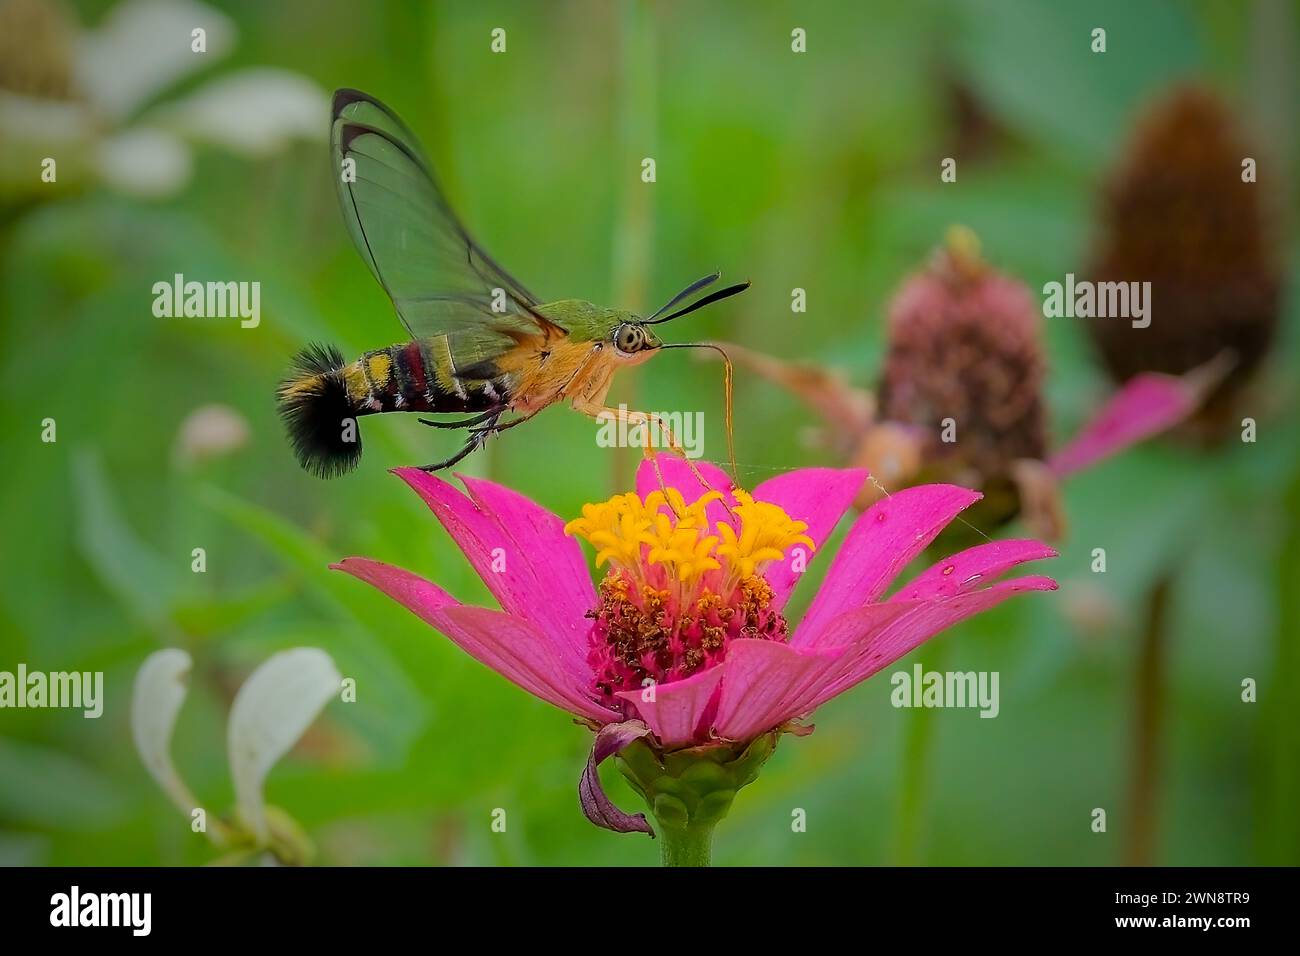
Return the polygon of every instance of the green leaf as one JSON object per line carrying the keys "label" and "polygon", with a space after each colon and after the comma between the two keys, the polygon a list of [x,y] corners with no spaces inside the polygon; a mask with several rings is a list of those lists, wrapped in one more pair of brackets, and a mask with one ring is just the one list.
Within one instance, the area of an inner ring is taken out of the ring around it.
{"label": "green leaf", "polygon": [[97,453],[82,450],[76,455],[73,466],[76,504],[78,511],[78,546],[83,556],[91,565],[107,588],[146,623],[158,629],[165,628],[171,603],[181,591],[180,571],[169,567],[160,556],[136,536],[121,514]]}
{"label": "green leaf", "polygon": [[38,745],[0,738],[0,817],[12,825],[58,828],[79,832],[99,830],[119,824],[129,809],[126,799],[114,784],[82,762],[55,750]]}

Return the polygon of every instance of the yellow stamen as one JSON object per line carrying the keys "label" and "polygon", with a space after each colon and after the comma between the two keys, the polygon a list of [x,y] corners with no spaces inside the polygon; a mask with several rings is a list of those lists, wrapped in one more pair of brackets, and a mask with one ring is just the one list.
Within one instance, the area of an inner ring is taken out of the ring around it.
{"label": "yellow stamen", "polygon": [[780,560],[789,548],[799,543],[815,551],[805,522],[794,520],[777,504],[756,501],[742,489],[733,492],[737,503],[731,511],[731,521],[718,521],[715,534],[710,534],[707,506],[723,497],[719,492],[709,492],[688,506],[677,488],[652,491],[643,501],[635,492],[613,496],[606,502],[585,504],[581,516],[565,525],[565,532],[584,538],[597,549],[597,567],[609,562],[629,569],[644,580],[644,573],[652,564],[664,567],[670,577],[689,590],[707,572],[725,569],[728,587],[755,576],[771,561]]}
{"label": "yellow stamen", "polygon": [[583,505],[582,516],[569,522],[565,527],[565,532],[583,537],[597,549],[597,568],[610,561],[635,570],[641,561],[641,544],[652,544],[654,540],[649,533],[654,512],[648,511],[635,493],[613,496],[608,502]]}
{"label": "yellow stamen", "polygon": [[789,548],[797,544],[806,545],[810,551],[816,549],[813,542],[804,532],[808,529],[805,522],[793,520],[776,504],[756,501],[744,491],[738,489],[733,493],[738,502],[733,511],[740,526],[739,534],[730,522],[718,522],[717,529],[723,542],[717,549],[718,555],[727,559],[737,577],[742,579],[752,576],[770,561],[779,560]]}

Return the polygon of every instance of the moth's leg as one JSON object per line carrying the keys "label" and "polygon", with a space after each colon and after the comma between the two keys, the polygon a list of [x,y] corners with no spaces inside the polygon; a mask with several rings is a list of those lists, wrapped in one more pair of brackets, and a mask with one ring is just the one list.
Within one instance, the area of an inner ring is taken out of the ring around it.
{"label": "moth's leg", "polygon": [[466,418],[442,422],[422,418],[418,419],[420,423],[431,427],[447,429],[453,429],[464,428],[478,425],[496,416],[500,416],[504,410],[504,406],[497,406],[487,410],[480,414]]}
{"label": "moth's leg", "polygon": [[704,489],[718,491],[723,495],[723,502],[730,514],[730,506],[726,504],[726,493],[711,486],[675,438],[671,430],[660,417],[644,412],[607,406],[604,402],[610,386],[610,381],[607,377],[601,386],[583,393],[586,382],[601,360],[601,348],[598,344],[560,392],[561,396],[567,399],[575,410],[596,420],[607,414],[630,427],[639,424],[646,428],[646,441],[642,451],[651,460],[660,488],[667,490],[657,458],[650,451],[650,425],[657,426],[667,439],[670,449],[682,457],[692,474]]}
{"label": "moth's leg", "polygon": [[458,463],[483,444],[478,437],[473,437],[453,456],[441,462],[426,465],[416,466],[419,470],[431,473],[451,467]]}
{"label": "moth's leg", "polygon": [[[484,445],[486,441],[496,430],[496,422],[502,413],[499,409],[493,413],[491,417],[482,424],[470,431],[470,438],[462,448],[453,456],[441,462],[420,466],[416,466],[421,470],[431,473],[451,467],[458,463],[471,453]],[[510,427],[520,420],[509,422],[505,427]]]}
{"label": "moth's leg", "polygon": [[703,488],[722,493],[725,505],[725,491],[713,488],[686,453],[684,448],[679,444],[666,422],[657,415],[621,407],[615,408],[597,402],[574,400],[573,407],[579,412],[595,419],[610,416],[620,423],[629,427],[639,426],[645,429],[643,453],[651,462],[661,489],[667,490],[656,455],[651,451],[652,427],[658,428],[664,437],[670,449],[681,457],[693,475]]}
{"label": "moth's leg", "polygon": [[538,414],[539,410],[524,414],[503,424],[497,425],[495,421],[481,426],[474,431],[485,431],[494,434],[502,432],[530,420]]}

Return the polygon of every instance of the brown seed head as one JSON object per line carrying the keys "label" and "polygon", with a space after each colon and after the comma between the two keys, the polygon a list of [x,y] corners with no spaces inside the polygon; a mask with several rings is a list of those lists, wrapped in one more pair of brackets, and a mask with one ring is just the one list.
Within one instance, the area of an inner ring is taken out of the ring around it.
{"label": "brown seed head", "polygon": [[1262,179],[1266,165],[1246,142],[1228,106],[1216,94],[1198,87],[1184,85],[1154,103],[1139,124],[1126,153],[1112,175],[1101,201],[1099,234],[1089,275],[1096,281],[1151,281],[1150,326],[1137,329],[1124,319],[1091,319],[1086,325],[1109,372],[1119,382],[1147,370],[1181,375],[1230,349],[1236,365],[1208,401],[1200,420],[1204,427],[1232,412],[1232,400],[1268,351],[1275,332],[1280,309],[1281,272],[1266,210],[1267,185],[1243,181],[1243,159],[1255,159]]}

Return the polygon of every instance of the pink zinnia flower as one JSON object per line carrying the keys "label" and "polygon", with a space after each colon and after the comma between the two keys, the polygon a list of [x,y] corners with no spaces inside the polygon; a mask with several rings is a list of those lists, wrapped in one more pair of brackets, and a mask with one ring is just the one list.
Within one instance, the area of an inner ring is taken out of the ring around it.
{"label": "pink zinnia flower", "polygon": [[[683,461],[661,455],[662,490],[651,462],[642,463],[635,491],[584,507],[582,516],[568,524],[521,495],[489,481],[461,476],[466,491],[413,467],[395,470],[422,497],[500,603],[502,610],[465,606],[433,583],[402,569],[364,558],[349,558],[334,566],[374,585],[457,643],[466,652],[534,695],[577,716],[597,733],[580,785],[581,806],[590,820],[611,830],[655,833],[643,815],[622,813],[601,791],[596,765],[617,752],[622,771],[645,798],[665,833],[665,862],[705,862],[711,828],[726,812],[737,789],[751,782],[782,732],[808,733],[811,728],[797,723],[826,701],[882,670],[942,630],[1023,591],[1056,589],[1047,576],[994,580],[1020,563],[1056,556],[1052,549],[1034,539],[988,542],[936,563],[885,598],[890,583],[961,511],[981,498],[977,492],[942,484],[911,487],[877,503],[857,518],[803,619],[795,626],[785,616],[786,604],[808,560],[814,559],[868,476],[864,469],[804,469],[780,475],[745,493],[714,466],[698,464],[712,490],[702,488]],[[576,537],[588,540],[605,575],[595,586]],[[494,571],[494,553],[505,556],[505,572]]]}

